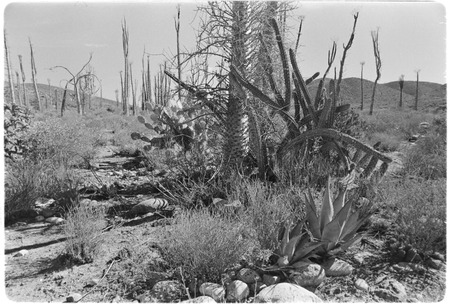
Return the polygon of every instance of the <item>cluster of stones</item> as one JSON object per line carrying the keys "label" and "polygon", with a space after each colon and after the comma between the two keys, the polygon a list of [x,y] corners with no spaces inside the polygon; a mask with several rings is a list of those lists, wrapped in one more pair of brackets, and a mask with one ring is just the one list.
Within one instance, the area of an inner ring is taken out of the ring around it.
{"label": "cluster of stones", "polygon": [[416,263],[423,264],[433,269],[440,270],[445,267],[445,258],[442,254],[436,253],[431,253],[425,254],[421,252],[412,246],[408,244],[409,245],[400,245],[394,237],[388,243],[389,248],[396,253],[397,257],[400,262],[409,263]]}
{"label": "cluster of stones", "polygon": [[34,219],[38,222],[44,222],[44,221],[53,225],[58,225],[64,223],[64,219],[55,215],[57,214],[57,205],[55,200],[53,199],[40,199],[42,200],[38,200],[35,204],[35,208],[34,208],[37,213],[37,215]]}

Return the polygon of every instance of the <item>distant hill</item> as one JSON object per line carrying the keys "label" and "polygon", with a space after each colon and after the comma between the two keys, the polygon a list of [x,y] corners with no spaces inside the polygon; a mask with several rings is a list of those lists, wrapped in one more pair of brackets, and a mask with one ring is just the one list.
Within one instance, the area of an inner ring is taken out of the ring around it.
{"label": "distant hill", "polygon": [[[56,97],[58,101],[58,110],[60,107],[64,92],[64,88],[43,84],[37,84],[39,93],[43,107],[47,106],[50,107],[54,106],[54,101]],[[104,98],[93,96],[91,100],[91,104],[92,108],[97,108],[101,106],[105,108],[109,106],[116,106],[116,101]],[[35,95],[34,88],[32,83],[26,83],[25,85],[27,100],[29,104],[36,108],[37,108],[37,99]],[[76,108],[76,103],[74,91],[70,89],[69,85],[66,95],[66,107],[71,108]],[[11,99],[9,92],[7,83],[5,81],[4,90],[4,94],[6,101]],[[17,88],[16,86],[15,96],[17,103],[19,98],[17,95]],[[23,98],[22,85],[21,87],[21,98]]]}
{"label": "distant hill", "polygon": [[[434,111],[437,109],[446,109],[447,89],[447,85],[429,82],[419,82],[419,110]],[[374,109],[391,108],[398,107],[400,92],[398,81],[394,81],[382,84],[377,84],[375,99]],[[355,108],[359,108],[361,101],[361,83],[360,78],[353,77],[343,79],[341,83],[341,90],[340,94],[342,103],[349,103]],[[49,105],[52,104],[55,97],[55,90],[57,91],[59,108],[63,95],[64,89],[59,87],[42,84],[38,84],[38,88],[44,107],[46,97]],[[416,81],[405,81],[403,92],[403,103],[405,107],[413,107],[415,100]],[[363,79],[364,107],[366,110],[370,105],[371,98],[374,82],[369,80]],[[91,103],[93,108],[113,106],[116,107],[116,101],[111,100],[94,96]],[[33,85],[30,83],[26,84],[27,97],[35,107],[37,102],[34,93]],[[76,104],[73,90],[68,90],[67,108],[76,108]],[[313,99],[314,98],[319,84],[319,79],[317,79],[307,86]],[[6,83],[5,84],[5,100],[10,98]],[[327,89],[330,79],[326,79],[325,86]]]}
{"label": "distant hill", "polygon": [[[419,109],[423,109],[436,108],[446,104],[446,85],[428,82],[419,82]],[[398,106],[400,95],[400,89],[397,81],[382,84],[378,83],[376,90],[374,108],[389,108]],[[349,103],[354,107],[358,107],[361,103],[361,79],[353,77],[342,79],[340,95],[343,103]],[[403,104],[407,107],[413,107],[415,100],[415,93],[416,81],[405,81],[403,92]],[[364,108],[369,108],[374,82],[372,81],[363,79]],[[320,80],[317,79],[308,86],[313,97],[315,96]],[[325,84],[328,89],[329,79],[326,79]]]}

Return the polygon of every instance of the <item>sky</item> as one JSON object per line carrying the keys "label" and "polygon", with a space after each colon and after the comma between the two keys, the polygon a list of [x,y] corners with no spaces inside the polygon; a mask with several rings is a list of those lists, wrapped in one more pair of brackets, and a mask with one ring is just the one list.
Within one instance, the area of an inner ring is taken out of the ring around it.
{"label": "sky", "polygon": [[[91,64],[103,86],[103,97],[115,100],[115,90],[120,89],[120,72],[123,68],[123,58],[121,24],[125,17],[129,31],[130,60],[133,64],[134,79],[140,77],[142,55],[144,50],[151,54],[152,72],[157,71],[167,58],[171,59],[176,52],[176,34],[174,24],[178,3],[181,3],[181,26],[180,33],[182,50],[195,50],[196,35],[200,18],[196,8],[207,3],[203,1],[142,1],[133,3],[116,1],[40,2],[32,1],[3,4],[3,21],[13,70],[19,70],[18,54],[22,55],[27,81],[31,80],[29,38],[32,42],[36,64],[38,82],[61,86],[65,85],[62,80],[69,78],[69,74],[61,69],[49,69],[55,66],[65,66],[75,74],[93,53]],[[348,41],[353,24],[353,13],[360,12],[354,42],[347,56],[343,77],[360,77],[361,62],[365,62],[364,69],[364,78],[374,81],[376,74],[371,35],[371,31],[379,29],[379,46],[382,63],[380,83],[395,81],[403,74],[406,80],[416,80],[416,71],[420,69],[420,80],[446,84],[446,7],[440,2],[419,2],[321,1],[294,1],[297,7],[291,14],[290,24],[292,28],[289,38],[294,39],[300,19],[304,18],[302,34],[297,55],[300,70],[306,78],[317,72],[323,73],[327,66],[327,52],[335,40],[339,48],[334,66],[339,66],[344,42]]]}

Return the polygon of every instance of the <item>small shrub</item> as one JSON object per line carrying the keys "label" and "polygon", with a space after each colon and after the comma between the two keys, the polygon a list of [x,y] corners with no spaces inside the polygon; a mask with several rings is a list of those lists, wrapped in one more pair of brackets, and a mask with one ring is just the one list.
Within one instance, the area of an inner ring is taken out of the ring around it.
{"label": "small shrub", "polygon": [[176,224],[168,227],[163,236],[162,248],[164,259],[174,268],[181,268],[184,275],[187,280],[199,279],[219,283],[223,272],[228,267],[240,261],[252,247],[252,242],[246,235],[245,228],[242,223],[210,213],[204,210],[192,211],[183,211],[175,218]]}
{"label": "small shrub", "polygon": [[402,172],[406,175],[418,176],[427,179],[437,179],[446,177],[446,141],[445,134],[430,134],[423,138],[419,139],[415,146],[407,152],[404,162],[404,166]]}
{"label": "small shrub", "polygon": [[255,231],[256,237],[262,250],[275,250],[279,244],[279,233],[287,221],[294,220],[304,217],[302,200],[295,189],[281,191],[257,181],[246,183],[246,195],[248,200],[246,213],[247,221]]}
{"label": "small shrub", "polygon": [[422,252],[432,249],[445,249],[446,235],[446,179],[432,180],[409,179],[395,184],[391,183],[383,185],[383,189],[386,205],[391,212],[394,211],[394,222],[397,223],[396,235],[400,237],[403,243],[410,244]]}
{"label": "small shrub", "polygon": [[99,249],[101,232],[105,225],[104,221],[105,209],[101,208],[83,205],[80,205],[73,208],[68,212],[66,221],[64,227],[64,232],[67,237],[65,249],[65,254],[74,261],[80,263],[89,263],[93,261],[97,254]]}

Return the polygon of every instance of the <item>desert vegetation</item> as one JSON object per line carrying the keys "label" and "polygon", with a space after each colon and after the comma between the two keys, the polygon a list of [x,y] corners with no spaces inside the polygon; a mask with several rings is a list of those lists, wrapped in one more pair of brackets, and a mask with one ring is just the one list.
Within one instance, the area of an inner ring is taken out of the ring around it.
{"label": "desert vegetation", "polygon": [[[292,8],[288,2],[213,2],[199,8],[206,16],[198,34],[198,49],[183,57],[178,49],[176,58],[163,64],[152,79],[148,58],[143,54],[141,76],[134,76],[129,56],[129,27],[122,19],[123,65],[115,101],[97,97],[101,84],[89,59],[76,74],[63,66],[53,66],[71,74],[63,89],[36,83],[35,66],[31,75],[34,83],[25,83],[25,74],[15,82],[9,69],[4,95],[5,183],[5,229],[19,233],[23,224],[43,229],[42,236],[62,235],[61,245],[49,259],[41,259],[33,276],[53,276],[44,293],[35,288],[26,300],[57,300],[76,292],[79,297],[75,301],[112,301],[173,302],[207,295],[219,302],[264,301],[261,294],[269,286],[284,283],[302,286],[318,300],[337,301],[435,301],[443,299],[445,284],[446,230],[446,87],[418,82],[401,80],[386,84],[379,83],[381,62],[377,31],[371,32],[377,73],[375,83],[364,79],[361,61],[361,79],[345,79],[343,74],[358,27],[358,12],[348,22],[353,25],[341,54],[334,42],[324,60],[327,67],[323,74],[302,75],[296,53],[304,20],[300,23],[295,42],[286,38],[286,21]],[[6,237],[7,254],[29,248],[30,265],[34,251],[45,245],[7,245],[14,239]],[[81,286],[70,274],[58,275],[67,269],[82,269],[81,280],[97,278],[96,282]],[[11,286],[27,275],[15,277],[6,273],[7,291],[13,300],[21,298]],[[331,269],[338,264],[351,271],[335,275]],[[182,11],[178,8],[175,29],[178,37]],[[322,269],[310,279],[304,277],[316,267]],[[360,279],[371,285],[366,288],[353,284]],[[340,58],[332,78],[330,74],[338,53]],[[402,288],[384,287],[383,279]],[[218,61],[215,69],[207,68],[212,59]],[[182,66],[192,65],[189,76]],[[370,109],[363,108],[364,100],[370,103]],[[436,94],[430,97],[426,86]],[[361,262],[362,253],[370,257]]]}

